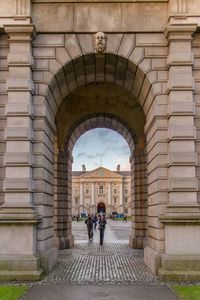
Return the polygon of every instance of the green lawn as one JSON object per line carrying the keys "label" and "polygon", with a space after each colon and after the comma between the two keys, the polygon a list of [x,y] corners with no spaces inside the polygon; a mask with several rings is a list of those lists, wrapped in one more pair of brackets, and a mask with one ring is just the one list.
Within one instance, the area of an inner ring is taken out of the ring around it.
{"label": "green lawn", "polygon": [[200,286],[172,286],[172,287],[177,293],[181,299],[186,300],[200,300]]}
{"label": "green lawn", "polygon": [[28,286],[0,286],[0,300],[16,300],[26,292],[29,288]]}

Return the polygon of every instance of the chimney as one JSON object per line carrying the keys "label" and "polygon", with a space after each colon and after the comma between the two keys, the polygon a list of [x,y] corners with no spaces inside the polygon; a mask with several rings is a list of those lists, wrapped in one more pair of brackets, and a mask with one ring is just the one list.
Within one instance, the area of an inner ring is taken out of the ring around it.
{"label": "chimney", "polygon": [[84,164],[82,166],[82,171],[85,172],[86,170],[86,168]]}
{"label": "chimney", "polygon": [[118,164],[117,167],[117,172],[121,171],[120,170],[120,164]]}

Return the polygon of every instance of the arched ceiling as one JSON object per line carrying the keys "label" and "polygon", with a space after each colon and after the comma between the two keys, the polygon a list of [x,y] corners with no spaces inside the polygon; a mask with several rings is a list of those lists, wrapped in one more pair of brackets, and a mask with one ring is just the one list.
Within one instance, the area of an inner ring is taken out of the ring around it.
{"label": "arched ceiling", "polygon": [[98,113],[94,114],[88,115],[81,119],[72,126],[65,140],[65,150],[67,150],[72,151],[75,144],[79,137],[86,132],[92,129],[97,128],[104,128],[111,129],[119,133],[126,141],[129,146],[131,152],[133,152],[134,148],[134,144],[137,143],[137,139],[134,132],[133,131],[127,123],[113,115],[109,114],[101,113]]}
{"label": "arched ceiling", "polygon": [[[97,114],[106,114],[114,116],[114,118],[119,120],[128,127],[129,131],[133,132],[135,137],[135,143],[137,136],[137,141],[140,147],[143,147],[144,139],[144,129],[145,119],[143,111],[140,105],[128,90],[113,83],[103,82],[95,82],[77,88],[70,93],[62,103],[59,108],[56,117],[56,121],[58,137],[58,144],[60,148],[64,148],[64,143],[66,138],[74,127],[74,124],[77,124],[87,116]],[[107,127],[102,125],[101,125],[101,127]]]}

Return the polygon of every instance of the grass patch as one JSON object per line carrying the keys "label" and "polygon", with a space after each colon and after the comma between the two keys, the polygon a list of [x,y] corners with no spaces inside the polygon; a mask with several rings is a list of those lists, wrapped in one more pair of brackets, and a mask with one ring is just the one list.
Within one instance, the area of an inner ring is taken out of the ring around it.
{"label": "grass patch", "polygon": [[29,288],[29,286],[0,286],[0,300],[16,300],[26,292]]}
{"label": "grass patch", "polygon": [[175,290],[179,297],[180,297],[184,300],[200,300],[200,286],[173,286],[171,287]]}

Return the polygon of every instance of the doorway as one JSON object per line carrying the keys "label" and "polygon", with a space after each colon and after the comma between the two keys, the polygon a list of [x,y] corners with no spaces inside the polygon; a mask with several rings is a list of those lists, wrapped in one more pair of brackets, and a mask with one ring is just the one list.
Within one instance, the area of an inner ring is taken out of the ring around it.
{"label": "doorway", "polygon": [[105,203],[101,202],[97,205],[97,213],[103,212],[101,213],[106,213],[106,207]]}

